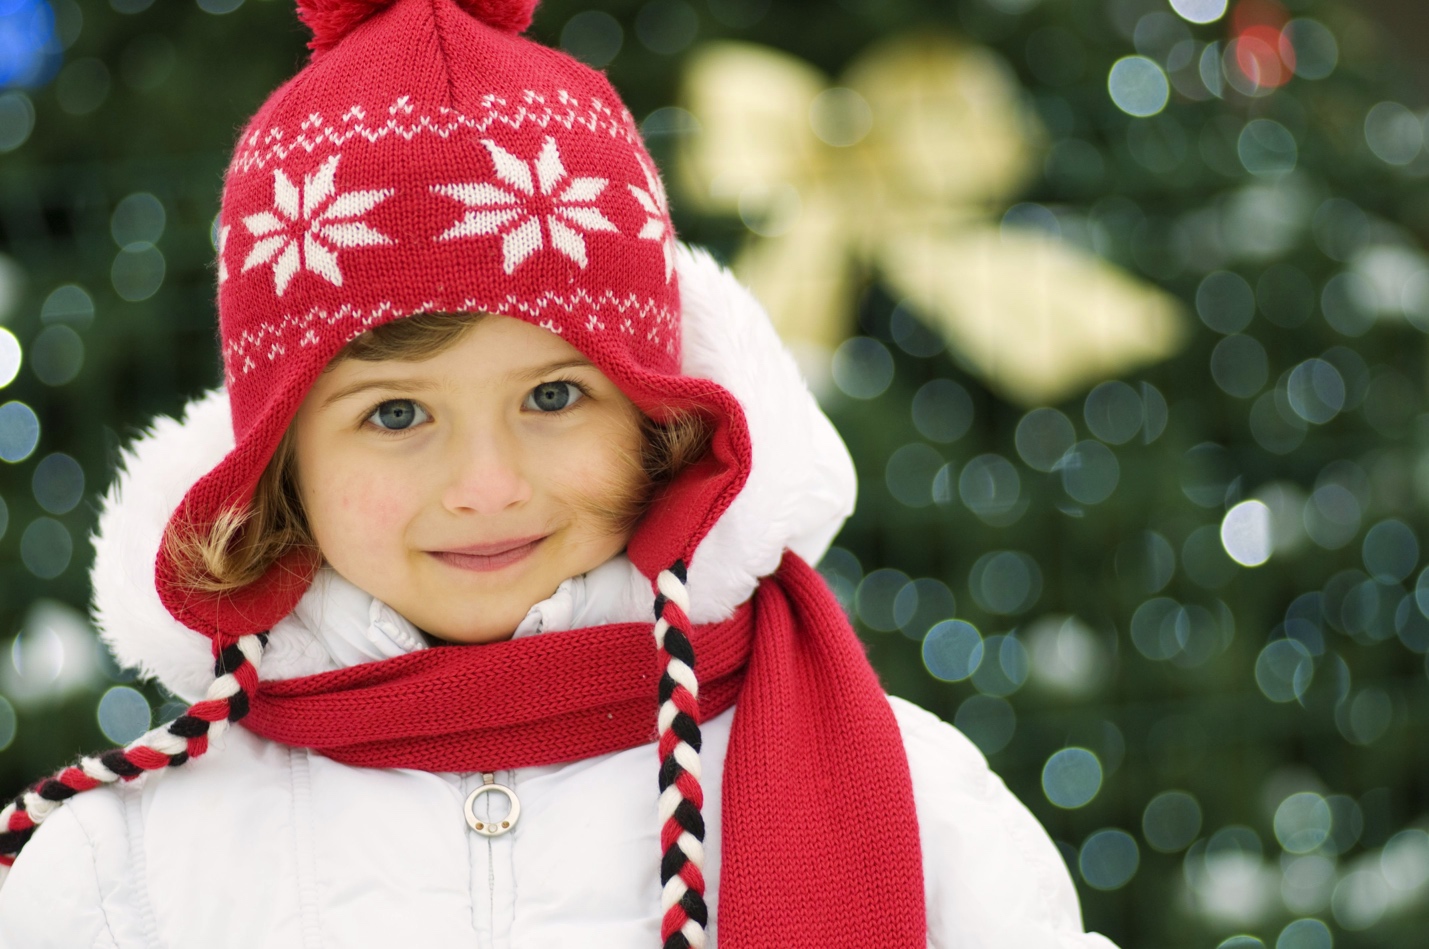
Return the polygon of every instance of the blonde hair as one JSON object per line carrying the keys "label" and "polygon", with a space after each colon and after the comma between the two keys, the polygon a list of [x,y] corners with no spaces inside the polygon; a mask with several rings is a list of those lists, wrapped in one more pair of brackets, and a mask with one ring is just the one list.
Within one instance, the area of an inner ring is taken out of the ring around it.
{"label": "blonde hair", "polygon": [[[166,558],[174,566],[178,585],[189,592],[230,594],[258,580],[281,558],[298,549],[318,552],[318,545],[308,525],[298,489],[293,430],[289,427],[259,479],[249,506],[222,511],[207,530],[169,530],[163,539]],[[705,418],[692,412],[677,412],[669,422],[657,422],[641,414],[639,457],[627,456],[630,477],[616,487],[614,503],[583,496],[577,502],[586,512],[596,514],[612,532],[628,533],[645,513],[659,488],[705,455],[712,432]],[[353,339],[334,357],[324,372],[348,358],[369,361],[426,359],[453,345],[487,315],[482,313],[440,314],[426,313],[378,326]]]}

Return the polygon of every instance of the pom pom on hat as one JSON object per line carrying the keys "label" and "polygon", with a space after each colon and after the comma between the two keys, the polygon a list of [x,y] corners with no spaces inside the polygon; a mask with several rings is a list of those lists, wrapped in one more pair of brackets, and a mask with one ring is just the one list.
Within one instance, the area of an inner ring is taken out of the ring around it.
{"label": "pom pom on hat", "polygon": [[[313,37],[308,46],[316,52],[325,51],[335,46],[349,33],[367,19],[401,0],[297,0],[299,18],[312,30]],[[529,25],[539,0],[449,0],[482,22],[498,29],[521,34]]]}

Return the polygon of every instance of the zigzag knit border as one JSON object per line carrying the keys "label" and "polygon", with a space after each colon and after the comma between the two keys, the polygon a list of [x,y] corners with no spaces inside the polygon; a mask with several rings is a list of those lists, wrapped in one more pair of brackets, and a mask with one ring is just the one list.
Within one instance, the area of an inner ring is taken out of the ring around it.
{"label": "zigzag knit border", "polygon": [[207,752],[211,739],[219,737],[231,723],[243,718],[249,712],[251,695],[257,690],[259,665],[267,640],[267,632],[244,636],[222,647],[216,639],[215,676],[203,699],[167,725],[152,730],[123,748],[81,758],[78,762],[34,784],[0,811],[0,868],[9,868],[36,829],[64,800],[103,784],[133,780],[149,772],[179,766]]}
{"label": "zigzag knit border", "polygon": [[709,913],[705,902],[703,794],[701,784],[698,682],[694,672],[695,658],[689,638],[687,575],[684,561],[679,561],[657,576],[654,632],[663,669],[659,685],[658,743],[661,766],[659,775],[662,860],[661,869],[663,919],[661,929],[664,949],[704,949]]}

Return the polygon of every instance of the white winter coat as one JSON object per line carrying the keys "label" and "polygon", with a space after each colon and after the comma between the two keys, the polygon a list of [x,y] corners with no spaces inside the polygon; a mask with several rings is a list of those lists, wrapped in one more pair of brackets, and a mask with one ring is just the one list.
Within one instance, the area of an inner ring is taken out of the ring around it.
{"label": "white winter coat", "polygon": [[[469,831],[462,805],[482,776],[352,767],[257,737],[238,726],[202,758],[137,783],[80,793],[43,822],[0,889],[0,947],[264,947],[268,949],[403,946],[505,949],[653,949],[659,945],[660,909],[657,753],[653,744],[569,763],[495,773],[520,798],[521,816],[512,833],[489,839]],[[856,483],[845,447],[810,395],[755,300],[707,255],[680,248],[679,271],[685,310],[685,372],[717,380],[740,399],[748,416],[755,460],[748,484],[693,557],[689,585],[695,622],[725,618],[776,566],[785,547],[816,563],[853,505]],[[922,843],[929,946],[947,949],[1109,949],[1107,939],[1082,933],[1077,896],[1062,858],[1042,828],[959,731],[906,701],[890,697],[908,756]],[[102,513],[93,575],[96,621],[117,658],[191,701],[201,696],[212,672],[208,640],[172,621],[154,594],[152,567],[163,523],[182,493],[232,446],[225,396],[219,391],[190,405],[184,422],[162,419],[132,448]],[[264,679],[304,675],[426,647],[419,633],[393,611],[325,569],[295,612],[275,628],[260,671]],[[652,616],[650,588],[622,556],[563,585],[529,614],[518,636]],[[718,945],[722,768],[735,708],[704,722],[702,760],[711,946]]]}

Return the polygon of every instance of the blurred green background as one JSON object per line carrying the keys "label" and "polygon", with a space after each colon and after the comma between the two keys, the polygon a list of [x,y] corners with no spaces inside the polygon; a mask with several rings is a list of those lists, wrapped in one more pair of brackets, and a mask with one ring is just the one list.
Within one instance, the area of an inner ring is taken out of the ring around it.
{"label": "blurred green background", "polygon": [[[1424,369],[1429,316],[1429,211],[1424,8],[1414,0],[1357,4],[1304,0],[546,0],[530,32],[608,71],[665,170],[679,232],[733,262],[792,227],[817,181],[780,181],[795,203],[691,191],[700,174],[674,167],[730,130],[684,110],[689,66],[711,40],[758,44],[831,78],[884,38],[947,33],[982,51],[1036,126],[1017,193],[973,202],[984,236],[1049,238],[1087,268],[1124,274],[1183,313],[1179,340],[1158,358],[1130,359],[1040,401],[993,373],[939,314],[851,250],[842,295],[850,323],[827,326],[810,375],[857,459],[860,505],[821,567],[853,616],[887,687],[959,725],[1056,839],[1080,888],[1086,924],[1128,947],[1324,949],[1429,945],[1429,577],[1421,541],[1429,468]],[[266,95],[304,63],[306,35],[287,0],[0,0],[0,555],[0,784],[9,794],[82,752],[128,740],[179,710],[169,696],[114,669],[87,625],[89,535],[120,446],[147,422],[217,383],[212,227],[232,139]],[[842,124],[803,113],[833,163],[869,131],[860,94],[835,86]],[[1012,301],[993,326],[996,351],[1015,355],[1028,327]],[[1071,341],[1053,356],[1063,370],[1081,359]],[[824,238],[859,246],[867,236],[833,229]]]}

